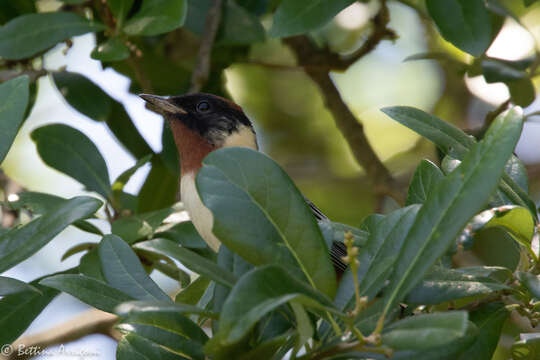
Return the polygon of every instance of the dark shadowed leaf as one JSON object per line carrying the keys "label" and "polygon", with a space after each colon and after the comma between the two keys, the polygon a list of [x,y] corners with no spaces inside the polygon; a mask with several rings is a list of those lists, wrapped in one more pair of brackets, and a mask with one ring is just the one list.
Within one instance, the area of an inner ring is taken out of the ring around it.
{"label": "dark shadowed leaf", "polygon": [[430,273],[414,288],[413,288],[405,300],[409,303],[422,304],[437,304],[448,301],[479,295],[485,295],[502,290],[509,289],[509,287],[489,278],[473,276],[460,271],[439,267],[434,267]]}
{"label": "dark shadowed leaf", "polygon": [[527,78],[518,80],[506,82],[512,98],[513,102],[517,105],[525,107],[531,104],[534,100],[536,96],[535,91],[534,85],[531,79]]}
{"label": "dark shadowed leaf", "polygon": [[36,11],[35,4],[35,0],[21,0],[17,1],[7,0],[0,0],[0,7],[2,10],[0,13],[0,26],[12,19],[23,14],[32,13]]}
{"label": "dark shadowed leaf", "polygon": [[189,250],[179,246],[170,240],[162,239],[154,239],[148,241],[137,243],[134,248],[145,250],[153,251],[173,258],[181,262],[186,267],[195,272],[208,277],[213,280],[228,287],[232,287],[236,281],[236,277],[228,271],[217,265],[213,262]]}
{"label": "dark shadowed leaf", "polygon": [[233,45],[244,45],[264,41],[265,37],[265,30],[257,17],[251,14],[246,10],[232,1],[227,1],[223,17],[223,22],[217,36],[216,45],[224,45],[228,46]]}
{"label": "dark shadowed leaf", "polygon": [[98,121],[105,121],[110,115],[112,107],[112,99],[96,84],[81,74],[72,72],[63,71],[59,72],[54,72],[52,76],[56,86],[70,106],[91,119]]}
{"label": "dark shadowed leaf", "polygon": [[415,221],[408,234],[402,250],[399,254],[386,297],[386,312],[405,296],[424,276],[427,271],[446,250],[472,216],[480,210],[496,187],[521,133],[522,125],[522,112],[520,108],[513,108],[497,117],[489,129],[482,141],[474,145],[458,167],[438,184],[418,213]]}
{"label": "dark shadowed leaf", "polygon": [[141,7],[137,13],[130,19],[126,23],[123,29],[128,35],[146,35],[144,36],[156,35],[171,31],[183,25],[187,12],[187,0],[143,0]]}
{"label": "dark shadowed leaf", "polygon": [[426,5],[430,15],[435,22],[442,36],[448,41],[462,50],[476,56],[483,54],[489,46],[492,40],[492,22],[491,16],[483,0],[448,0],[444,1],[434,0],[426,0]]}
{"label": "dark shadowed leaf", "polygon": [[116,37],[113,37],[102,43],[96,46],[93,50],[91,54],[91,58],[105,62],[111,62],[124,60],[130,57],[130,50],[126,44],[120,39]]}
{"label": "dark shadowed leaf", "polygon": [[254,265],[278,263],[291,269],[300,278],[305,279],[315,288],[330,296],[334,295],[336,288],[336,280],[326,244],[315,219],[301,194],[287,175],[274,161],[262,153],[245,148],[225,148],[212,152],[203,161],[203,167],[199,170],[196,181],[198,190],[203,202],[212,212],[214,216],[213,233],[230,249]]}
{"label": "dark shadowed leaf", "polygon": [[130,10],[133,5],[134,1],[135,0],[107,0],[107,3],[112,13],[116,19],[117,21],[117,26],[121,27],[122,22]]}
{"label": "dark shadowed leaf", "polygon": [[138,160],[134,165],[127,169],[119,175],[113,183],[112,186],[112,191],[122,191],[127,183],[135,173],[138,169],[145,165],[152,157],[151,153]]}
{"label": "dark shadowed leaf", "polygon": [[40,281],[40,284],[67,293],[96,308],[108,312],[113,313],[117,305],[134,299],[132,297],[94,278],[76,274],[61,274],[48,277]]}
{"label": "dark shadowed leaf", "polygon": [[8,277],[0,276],[0,296],[5,296],[14,294],[26,291],[26,292],[30,292],[34,291],[40,294],[41,292],[35,287],[31,285],[20,280]]}
{"label": "dark shadowed leaf", "polygon": [[92,197],[80,196],[66,201],[40,217],[31,221],[22,227],[14,228],[0,236],[0,273],[8,269],[29,257],[43,247],[59,233],[68,226],[78,220],[86,218],[94,214],[101,207],[102,202]]}
{"label": "dark shadowed leaf", "polygon": [[179,180],[178,175],[171,172],[160,157],[154,157],[152,160],[152,167],[139,193],[138,200],[138,212],[141,213],[157,210],[170,206],[174,204],[179,185]]}
{"label": "dark shadowed leaf", "polygon": [[452,312],[425,314],[413,316],[394,323],[386,328],[382,336],[382,342],[394,349],[411,349],[420,350],[443,346],[466,335],[468,324],[468,314],[464,311],[452,311]]}
{"label": "dark shadowed leaf", "polygon": [[462,360],[476,359],[481,360],[485,359],[487,360],[491,360],[497,346],[503,325],[510,313],[506,308],[504,303],[495,302],[486,304],[469,313],[470,320],[475,323],[478,329],[478,334],[474,343],[457,359]]}
{"label": "dark shadowed leaf", "polygon": [[335,0],[331,1],[323,0],[283,0],[274,14],[272,27],[268,33],[274,37],[285,37],[305,33],[312,30],[316,30],[326,24],[343,9],[352,4],[355,0]]}
{"label": "dark shadowed leaf", "polygon": [[29,98],[29,78],[26,76],[20,76],[0,84],[0,119],[3,119],[0,122],[0,165],[8,152],[23,121]]}
{"label": "dark shadowed leaf", "polygon": [[231,344],[237,342],[264,316],[287,302],[292,301],[317,309],[333,311],[333,305],[329,299],[317,291],[292,277],[289,273],[280,267],[273,265],[267,265],[255,269],[245,274],[232,289],[223,306],[220,318],[219,331],[211,341],[217,341],[222,344]]}
{"label": "dark shadowed leaf", "polygon": [[523,70],[519,64],[514,64],[514,62],[500,59],[491,58],[487,58],[482,61],[482,71],[487,83],[503,82],[519,80],[523,79],[528,77],[528,74]]}
{"label": "dark shadowed leaf", "polygon": [[36,144],[38,152],[41,158],[46,164],[78,181],[82,184],[90,191],[95,191],[107,199],[110,193],[110,181],[107,167],[105,161],[97,148],[91,140],[83,133],[69,126],[62,124],[52,124],[43,126],[36,129],[31,133],[31,138]]}
{"label": "dark shadowed leaf", "polygon": [[420,204],[424,202],[437,183],[445,176],[440,169],[435,164],[428,160],[422,160],[420,164],[416,169],[410,184],[406,200],[406,205],[415,204],[415,203]]}
{"label": "dark shadowed leaf", "polygon": [[17,17],[0,28],[0,57],[14,60],[27,58],[51,47],[62,41],[72,37],[90,32],[99,31],[105,28],[102,24],[90,21],[73,13],[67,12],[49,12],[45,13],[29,14]]}
{"label": "dark shadowed leaf", "polygon": [[202,345],[208,338],[204,332],[193,322],[185,316],[174,310],[166,311],[153,311],[149,310],[142,312],[131,312],[126,315],[116,327],[120,332],[134,333],[160,345],[167,349],[177,353],[185,355],[190,359],[197,359],[204,360],[204,355],[202,349]]}
{"label": "dark shadowed leaf", "polygon": [[98,249],[102,272],[108,284],[138,300],[152,300],[165,301],[170,300],[169,296],[161,290],[158,286],[147,274],[136,255],[129,245],[116,235],[105,235],[100,243]]}
{"label": "dark shadowed leaf", "polygon": [[89,242],[84,242],[86,243],[81,243],[73,246],[67,250],[66,251],[61,257],[61,261],[63,261],[72,256],[79,253],[87,250],[89,251],[92,249],[97,247],[97,243]]}

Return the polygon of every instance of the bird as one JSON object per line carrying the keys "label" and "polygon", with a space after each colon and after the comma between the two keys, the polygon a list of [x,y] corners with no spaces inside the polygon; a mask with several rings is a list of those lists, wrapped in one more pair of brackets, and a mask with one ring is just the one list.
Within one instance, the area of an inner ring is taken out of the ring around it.
{"label": "bird", "polygon": [[[162,115],[168,123],[172,132],[179,153],[181,165],[180,196],[195,228],[210,248],[217,252],[221,242],[212,232],[213,222],[213,216],[211,212],[202,202],[196,189],[195,180],[198,171],[202,166],[203,159],[210,153],[215,150],[226,147],[244,147],[259,151],[256,133],[251,122],[240,106],[232,101],[220,96],[204,93],[192,93],[178,96],[161,96],[149,94],[142,94],[138,95],[148,104],[150,109]],[[342,259],[346,254],[346,248],[343,242],[334,241],[330,250],[330,256],[338,278],[342,275],[347,266]],[[308,199],[304,198],[318,222],[330,220]]]}

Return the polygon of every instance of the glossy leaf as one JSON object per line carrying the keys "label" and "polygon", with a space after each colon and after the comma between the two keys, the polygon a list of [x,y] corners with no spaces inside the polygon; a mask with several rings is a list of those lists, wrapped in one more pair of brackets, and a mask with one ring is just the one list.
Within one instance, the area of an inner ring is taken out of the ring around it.
{"label": "glossy leaf", "polygon": [[170,300],[169,296],[161,290],[153,280],[148,276],[136,255],[127,243],[117,236],[113,235],[105,235],[100,243],[98,249],[102,272],[109,285],[127,294],[135,299],[142,300],[152,300],[165,301]]}
{"label": "glossy leaf", "polygon": [[236,281],[236,277],[225,269],[217,265],[213,262],[205,258],[166,239],[155,239],[138,243],[134,246],[137,249],[153,251],[173,258],[181,262],[186,267],[193,271],[205,276],[219,283],[228,287],[232,287]]}
{"label": "glossy leaf", "polygon": [[214,151],[203,160],[203,167],[199,170],[196,181],[198,191],[204,204],[212,211],[214,217],[213,232],[227,247],[254,265],[278,263],[289,268],[315,288],[330,296],[334,295],[336,288],[336,278],[328,254],[328,249],[315,219],[302,196],[285,172],[271,159],[262,153],[245,148],[225,148]]}
{"label": "glossy leaf", "polygon": [[428,160],[422,160],[420,164],[416,169],[409,186],[408,192],[406,200],[406,205],[415,204],[422,204],[427,199],[429,194],[438,183],[438,182],[444,178],[444,175],[440,169],[435,164]]}
{"label": "glossy leaf", "polygon": [[478,334],[475,341],[465,352],[460,355],[459,360],[479,359],[491,359],[497,347],[503,326],[510,313],[506,308],[504,303],[496,302],[483,305],[469,314],[470,320],[474,322],[478,329]]}
{"label": "glossy leaf", "polygon": [[333,17],[345,8],[354,2],[354,0],[335,0],[331,1],[323,0],[282,0],[275,13],[273,19],[273,23],[269,33],[272,37],[285,37],[305,33],[319,28],[331,21]]}
{"label": "glossy leaf", "polygon": [[451,312],[437,313],[417,315],[398,321],[386,328],[382,336],[382,342],[394,349],[426,349],[443,346],[464,336],[468,326],[468,316],[467,312],[461,311],[453,311]]}
{"label": "glossy leaf", "polygon": [[191,359],[197,359],[204,360],[204,355],[202,349],[202,345],[208,338],[204,332],[194,323],[188,318],[174,310],[172,311],[160,311],[154,312],[150,311],[129,313],[116,327],[122,332],[132,332],[164,347],[168,350],[185,355]]}
{"label": "glossy leaf", "polygon": [[46,164],[78,181],[82,184],[90,191],[95,191],[107,199],[110,193],[110,181],[107,167],[105,161],[97,148],[91,140],[83,133],[69,126],[62,124],[52,124],[43,126],[36,129],[31,133],[31,138],[36,144],[39,155]]}
{"label": "glossy leaf", "polygon": [[[432,115],[426,113],[421,110],[405,106],[396,106],[380,109],[386,114],[393,119],[408,127],[437,145],[445,154],[450,156],[455,159],[462,160],[467,152],[475,142],[475,139],[454,126]],[[526,207],[529,209],[536,219],[537,218],[536,207],[534,203],[523,189],[511,178],[509,174],[504,173],[498,188],[515,204]]]}
{"label": "glossy leaf", "polygon": [[102,43],[96,46],[93,50],[90,55],[92,59],[99,60],[105,62],[111,62],[124,60],[130,57],[131,53],[129,47],[120,39],[116,37],[113,37]]}
{"label": "glossy leaf", "polygon": [[484,277],[478,277],[467,274],[461,271],[439,267],[435,267],[416,287],[412,289],[406,299],[407,303],[422,304],[428,305],[431,304],[437,304],[462,298],[480,295],[485,295],[502,290],[509,289],[509,287],[494,280]]}
{"label": "glossy leaf", "polygon": [[2,163],[10,148],[24,119],[25,112],[28,104],[29,96],[29,78],[26,76],[20,76],[0,84],[0,117],[3,121],[0,121],[0,163]]}
{"label": "glossy leaf", "polygon": [[393,275],[385,297],[387,303],[385,313],[406,295],[423,277],[426,272],[445,251],[472,216],[479,211],[495,189],[498,182],[520,136],[522,127],[522,111],[518,108],[514,108],[498,116],[490,127],[483,140],[472,147],[470,151],[464,158],[460,166],[439,183],[419,211],[415,221],[407,235],[406,241],[398,257]]}
{"label": "glossy leaf", "polygon": [[123,31],[130,35],[140,35],[149,36],[169,32],[183,25],[187,12],[187,0],[143,0],[142,4],[138,12],[126,22]]}
{"label": "glossy leaf", "polygon": [[0,296],[5,296],[19,293],[24,292],[30,292],[34,291],[40,294],[41,292],[35,287],[17,279],[12,278],[3,276],[0,276]]}
{"label": "glossy leaf", "polygon": [[207,310],[199,307],[187,304],[182,304],[166,302],[146,301],[131,301],[122,304],[116,308],[115,312],[122,317],[128,317],[131,315],[141,313],[161,313],[165,314],[169,313],[190,314],[194,314],[203,315],[210,318],[217,318],[218,315]]}
{"label": "glossy leaf", "polygon": [[219,331],[212,341],[218,341],[222,344],[231,344],[239,341],[262,317],[283,304],[292,301],[311,307],[328,310],[333,308],[331,301],[323,295],[305,284],[295,279],[286,271],[280,267],[273,265],[268,265],[256,268],[243,276],[232,289],[223,306],[220,318]]}
{"label": "glossy leaf", "polygon": [[426,0],[426,5],[429,13],[435,22],[442,36],[448,41],[457,47],[475,56],[482,55],[487,49],[493,39],[491,16],[483,0],[448,0],[444,1],[434,0]]}
{"label": "glossy leaf", "polygon": [[81,113],[93,120],[98,121],[104,121],[109,117],[112,110],[112,104],[113,100],[96,84],[83,75],[78,73],[63,71],[52,73],[52,77],[57,88],[69,105]]}
{"label": "glossy leaf", "polygon": [[[29,210],[34,215],[41,215],[53,210],[55,208],[68,201],[69,200],[55,195],[45,193],[25,191],[17,194],[18,198],[17,200],[9,202],[10,207],[14,209],[19,209],[23,208]],[[102,235],[101,230],[88,221],[82,220],[78,220],[73,223],[73,225],[83,231],[99,235]]]}
{"label": "glossy leaf", "polygon": [[57,43],[77,35],[103,30],[105,27],[101,24],[87,20],[73,13],[67,12],[48,12],[23,15],[12,20],[0,28],[0,57],[11,60],[15,60],[27,58],[37,54],[57,44]]}
{"label": "glossy leaf", "polygon": [[38,218],[35,219],[21,227],[14,228],[0,236],[0,273],[8,269],[29,257],[43,247],[59,233],[68,226],[78,220],[86,218],[94,214],[102,205],[101,201],[91,197],[81,196],[69,200]]}
{"label": "glossy leaf", "polygon": [[116,352],[116,359],[119,360],[187,360],[188,358],[167,350],[167,349],[156,343],[134,333],[129,333],[122,337],[118,344]]}
{"label": "glossy leaf", "polygon": [[134,299],[125,293],[110,286],[94,278],[83,275],[71,274],[61,274],[48,277],[40,281],[40,284],[67,293],[96,308],[110,313],[114,312],[115,307],[124,302]]}

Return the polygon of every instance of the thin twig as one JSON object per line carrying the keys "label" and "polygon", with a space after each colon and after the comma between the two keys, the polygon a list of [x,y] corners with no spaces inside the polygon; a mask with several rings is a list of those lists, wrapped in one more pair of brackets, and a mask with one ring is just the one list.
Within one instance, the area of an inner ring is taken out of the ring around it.
{"label": "thin twig", "polygon": [[205,28],[204,34],[201,40],[196,64],[192,73],[190,93],[196,93],[200,91],[208,79],[210,71],[210,62],[212,47],[214,42],[221,18],[222,0],[214,0],[210,8],[206,17]]}
{"label": "thin twig", "polygon": [[37,80],[40,77],[45,76],[49,73],[44,69],[39,69],[41,70],[25,70],[21,71],[15,70],[5,70],[0,72],[0,83],[7,81],[22,75],[27,75],[32,83]]}
{"label": "thin twig", "polygon": [[[64,323],[36,334],[22,337],[17,340],[11,345],[13,350],[8,356],[0,355],[0,360],[5,360],[24,359],[37,354],[42,350],[54,345],[63,344],[79,339],[90,334],[101,334],[109,336],[116,340],[120,340],[120,333],[113,328],[117,320],[117,316],[96,309],[92,309]],[[26,353],[23,349],[27,349]]]}
{"label": "thin twig", "polygon": [[354,115],[344,101],[329,74],[329,70],[345,70],[351,65],[374,49],[383,39],[395,39],[395,33],[387,27],[389,16],[385,1],[381,1],[381,9],[373,20],[375,27],[373,32],[364,45],[350,57],[344,58],[337,54],[331,52],[327,49],[319,49],[305,36],[297,36],[284,39],[285,43],[289,45],[296,55],[298,64],[303,67],[305,72],[320,88],[326,106],[331,113],[337,126],[348,143],[357,161],[364,169],[368,177],[374,186],[378,197],[389,195],[401,204],[404,200],[404,195],[400,190],[398,184],[376,154],[364,133],[363,126]]}

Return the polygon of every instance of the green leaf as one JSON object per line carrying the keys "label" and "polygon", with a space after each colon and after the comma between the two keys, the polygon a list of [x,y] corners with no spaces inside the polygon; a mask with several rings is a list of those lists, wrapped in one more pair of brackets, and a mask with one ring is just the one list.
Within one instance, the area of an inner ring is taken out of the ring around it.
{"label": "green leaf", "polygon": [[520,80],[506,82],[512,99],[515,104],[521,106],[525,107],[531,104],[535,99],[536,95],[534,85],[531,79],[528,78]]}
{"label": "green leaf", "polygon": [[86,243],[81,243],[73,246],[67,250],[66,251],[61,257],[61,261],[63,261],[72,256],[76,254],[87,250],[89,251],[93,249],[94,248],[96,248],[97,244],[93,242],[84,242]]}
{"label": "green leaf", "polygon": [[265,31],[258,17],[254,16],[233,1],[227,1],[226,4],[223,15],[223,20],[216,39],[216,45],[226,46],[241,45],[247,45],[256,42],[262,42],[265,38]]}
{"label": "green leaf", "polygon": [[187,4],[186,0],[143,0],[141,7],[137,13],[131,18],[127,22],[123,29],[124,32],[130,35],[142,35],[147,36],[156,35],[168,32],[180,27],[184,24],[187,12]]}
{"label": "green leaf", "polygon": [[319,220],[318,224],[322,234],[328,247],[331,248],[333,242],[343,242],[345,232],[350,232],[352,233],[355,246],[364,246],[368,239],[368,233],[361,229],[344,224],[327,220]]}
{"label": "green leaf", "polygon": [[217,238],[230,249],[254,265],[278,263],[294,271],[299,278],[306,279],[310,285],[330,296],[334,295],[336,288],[336,278],[328,253],[328,249],[315,219],[301,194],[287,175],[274,161],[262,153],[246,148],[225,148],[214,151],[203,160],[203,167],[199,170],[196,181],[198,191],[204,204],[210,209],[214,217],[213,232]]}
{"label": "green leaf", "polygon": [[524,5],[527,7],[531,6],[533,4],[539,0],[523,0]]}
{"label": "green leaf", "polygon": [[166,311],[153,311],[149,310],[142,312],[132,312],[127,315],[116,328],[123,332],[131,332],[143,337],[164,347],[168,350],[180,354],[184,355],[191,359],[204,359],[202,348],[203,343],[208,339],[207,335],[193,322],[188,318],[173,309]]}
{"label": "green leaf", "polygon": [[[52,194],[26,191],[18,194],[18,199],[9,203],[10,207],[14,209],[18,209],[25,208],[35,215],[44,214],[50,211],[69,200]],[[83,231],[99,235],[103,233],[95,226],[89,222],[84,220],[79,220],[73,223],[73,225]]]}
{"label": "green leaf", "polygon": [[309,31],[315,30],[323,26],[329,22],[342,10],[354,2],[354,0],[334,0],[330,1],[324,0],[282,0],[274,15],[272,27],[269,32],[270,36],[275,37],[286,37],[305,33]]}
{"label": "green leaf", "polygon": [[429,13],[435,22],[442,36],[458,48],[475,56],[480,56],[487,50],[493,39],[491,16],[483,0],[448,0],[444,1],[436,0],[426,0],[426,5]]}
{"label": "green leaf", "polygon": [[497,117],[481,142],[473,146],[458,168],[451,173],[438,184],[420,210],[413,225],[408,233],[404,246],[399,254],[391,281],[385,297],[386,301],[385,313],[406,295],[423,277],[426,272],[445,251],[473,215],[480,210],[496,187],[521,133],[522,125],[522,112],[520,108],[513,108]]}
{"label": "green leaf", "polygon": [[122,22],[125,18],[132,7],[135,0],[107,0],[107,5],[108,3],[109,8],[116,19],[120,24],[117,24],[117,27],[121,27]]}
{"label": "green leaf", "polygon": [[29,80],[28,76],[20,76],[0,84],[0,118],[3,119],[0,123],[0,164],[2,163],[10,148],[23,121],[29,98]]}
{"label": "green leaf", "polygon": [[175,303],[194,305],[198,303],[208,287],[210,283],[210,279],[205,276],[199,276],[196,280],[190,283],[190,285],[183,289],[176,295],[175,299]]}
{"label": "green leaf", "polygon": [[80,274],[96,279],[102,282],[106,281],[101,271],[101,266],[98,253],[98,248],[96,247],[91,250],[80,258],[79,270]]}
{"label": "green leaf", "polygon": [[170,208],[163,209],[143,214],[135,215],[118,219],[113,222],[111,226],[111,232],[120,237],[129,244],[132,244],[140,240],[148,239],[153,235],[155,231],[162,223],[165,218],[171,214],[173,210]]}
{"label": "green leaf", "polygon": [[[456,159],[462,160],[465,155],[475,142],[474,137],[468,135],[454,126],[436,117],[426,113],[421,110],[410,107],[402,106],[397,106],[380,109],[388,116],[418,133],[434,143],[440,148],[442,152]],[[526,207],[530,210],[534,217],[537,218],[536,207],[534,203],[523,189],[511,178],[509,174],[503,173],[502,181],[499,185],[500,190],[515,204]],[[444,159],[443,161],[443,170],[444,168]]]}
{"label": "green leaf", "polygon": [[396,350],[401,349],[411,349],[420,350],[443,346],[464,336],[467,330],[468,324],[468,316],[467,312],[461,311],[454,311],[450,312],[417,315],[398,321],[387,327],[382,335],[382,342]]}
{"label": "green leaf", "polygon": [[498,302],[494,302],[483,305],[469,314],[470,320],[474,322],[477,325],[479,332],[475,341],[457,360],[482,359],[491,360],[497,346],[503,325],[510,313],[506,308],[504,303]]}
{"label": "green leaf", "polygon": [[43,247],[59,233],[69,225],[77,221],[88,217],[95,213],[102,205],[102,202],[94,198],[85,196],[80,196],[71,199],[38,218],[33,220],[22,227],[14,228],[0,236],[0,273],[8,269],[29,257]]}
{"label": "green leaf", "polygon": [[5,296],[19,293],[24,292],[30,292],[34,291],[40,294],[42,293],[35,287],[17,279],[12,278],[8,277],[0,276],[0,296]]}
{"label": "green leaf", "polygon": [[94,191],[102,195],[103,197],[108,198],[110,193],[110,181],[107,167],[105,161],[97,148],[91,140],[83,133],[69,126],[62,124],[52,124],[43,126],[36,129],[31,133],[31,138],[36,144],[38,152],[42,160],[48,165],[80,182],[90,191]]}
{"label": "green leaf", "polygon": [[[397,210],[387,215],[383,218],[371,218],[364,223],[369,229],[369,236],[368,241],[365,247],[360,249],[358,257],[360,264],[358,269],[359,289],[361,296],[367,296],[371,299],[381,290],[391,273],[396,257],[402,247],[405,237],[413,223],[420,206],[418,205],[414,205]],[[338,307],[342,309],[352,309],[354,301],[354,286],[352,274],[349,267],[344,274],[339,286],[335,301]]]}
{"label": "green leaf", "polygon": [[109,117],[112,110],[112,104],[113,100],[97,85],[83,75],[73,72],[61,71],[52,73],[53,80],[56,86],[67,102],[71,106],[79,112],[96,121],[104,121]]}
{"label": "green leaf", "polygon": [[232,287],[236,281],[236,277],[225,269],[217,265],[213,262],[187,249],[180,247],[176,244],[166,239],[155,239],[138,243],[134,246],[137,249],[153,251],[173,258],[181,262],[186,267],[193,271],[205,276],[219,283],[228,287]]}
{"label": "green leaf", "polygon": [[129,47],[120,39],[116,37],[112,37],[106,41],[96,46],[93,50],[90,55],[92,59],[98,60],[104,62],[111,62],[124,60],[130,57],[131,53]]}
{"label": "green leaf", "polygon": [[521,333],[520,336],[520,340],[514,343],[511,348],[512,358],[514,360],[536,360],[540,355],[540,335],[537,333]]}
{"label": "green leaf", "polygon": [[186,360],[189,359],[185,357],[170,351],[160,345],[134,333],[128,333],[119,341],[116,352],[116,359],[119,360]]}
{"label": "green leaf", "polygon": [[517,277],[520,281],[523,286],[529,291],[532,296],[538,300],[540,300],[540,276],[534,275],[530,273],[526,272],[518,272]]}
{"label": "green leaf", "polygon": [[194,314],[203,315],[209,318],[217,319],[218,315],[199,307],[187,304],[181,304],[168,302],[142,301],[129,301],[118,306],[115,311],[120,317],[128,317],[131,315],[141,313],[163,313]]}
{"label": "green leaf", "polygon": [[156,233],[155,237],[163,238],[171,241],[183,247],[193,249],[207,249],[210,251],[208,246],[199,234],[191,221],[186,221],[175,225],[164,232],[160,232]]}
{"label": "green leaf", "polygon": [[146,273],[138,258],[129,245],[116,235],[105,235],[100,243],[98,249],[102,272],[107,282],[113,287],[127,294],[135,299],[142,300],[153,300],[170,301],[169,296],[160,289],[157,285]]}
{"label": "green leaf", "polygon": [[422,304],[428,305],[433,304],[437,304],[448,301],[469,297],[480,295],[485,295],[502,290],[509,289],[509,287],[496,281],[486,277],[478,277],[467,274],[461,271],[439,267],[434,267],[430,273],[416,287],[412,289],[406,299],[407,303]]}
{"label": "green leaf", "polygon": [[61,274],[47,277],[39,282],[40,284],[69,294],[77,298],[87,304],[99,309],[110,313],[114,313],[115,306],[134,299],[132,297],[94,278],[83,275],[73,274]]}
{"label": "green leaf", "polygon": [[420,204],[424,203],[433,189],[444,177],[444,175],[437,165],[428,160],[422,160],[420,164],[416,169],[410,184],[406,200],[406,205],[414,204],[416,203]]}
{"label": "green leaf", "polygon": [[504,82],[524,79],[528,77],[528,74],[521,67],[519,63],[515,64],[511,61],[493,58],[487,58],[482,61],[482,70],[487,83]]}
{"label": "green leaf", "polygon": [[12,19],[18,16],[23,14],[32,13],[36,12],[35,4],[35,0],[21,0],[17,1],[7,0],[0,0],[0,7],[2,10],[0,13],[0,26]]}
{"label": "green leaf", "polygon": [[292,301],[319,309],[329,310],[333,309],[333,305],[329,299],[317,291],[292,277],[288,272],[276,265],[266,265],[252,270],[239,279],[224,303],[220,318],[219,331],[212,341],[217,341],[221,344],[232,344],[239,341],[262,317],[287,302]]}
{"label": "green leaf", "polygon": [[171,172],[166,166],[160,157],[154,157],[152,160],[152,167],[139,193],[138,200],[138,212],[142,213],[160,209],[173,205],[175,201],[178,189],[179,179],[178,175]]}
{"label": "green leaf", "polygon": [[149,154],[138,160],[134,165],[127,169],[118,176],[112,185],[112,191],[122,191],[127,183],[135,173],[139,169],[151,160],[152,156],[153,155]]}
{"label": "green leaf", "polygon": [[27,58],[37,54],[53,46],[62,41],[72,37],[90,32],[100,31],[106,28],[101,24],[90,21],[70,12],[49,12],[47,13],[41,13],[22,15],[10,21],[0,28],[0,57],[9,60],[15,60]]}

